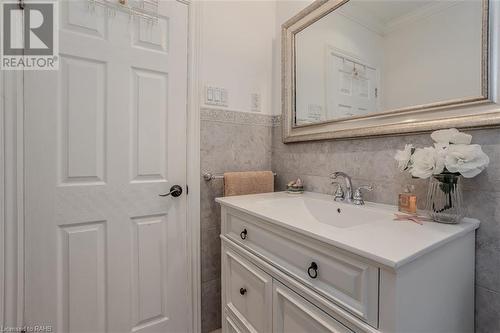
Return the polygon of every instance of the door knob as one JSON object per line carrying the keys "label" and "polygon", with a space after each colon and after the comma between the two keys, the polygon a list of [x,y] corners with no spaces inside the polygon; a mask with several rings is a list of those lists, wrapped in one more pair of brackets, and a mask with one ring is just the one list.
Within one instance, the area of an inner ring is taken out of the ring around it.
{"label": "door knob", "polygon": [[174,185],[170,188],[170,192],[163,194],[159,194],[159,196],[164,197],[171,195],[173,197],[179,197],[183,192],[182,187],[178,185]]}

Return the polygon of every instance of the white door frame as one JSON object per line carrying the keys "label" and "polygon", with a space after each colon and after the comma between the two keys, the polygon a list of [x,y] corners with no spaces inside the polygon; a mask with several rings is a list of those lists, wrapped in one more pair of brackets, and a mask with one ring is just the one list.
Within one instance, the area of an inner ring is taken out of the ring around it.
{"label": "white door frame", "polygon": [[201,9],[202,7],[200,1],[194,0],[189,1],[189,32],[188,36],[189,40],[188,51],[188,103],[187,126],[187,181],[189,194],[187,197],[187,210],[188,258],[190,262],[190,268],[188,271],[190,282],[191,313],[192,323],[191,332],[196,333],[201,332],[201,286],[200,231],[200,177],[201,173],[200,156],[200,96],[201,88],[199,82],[201,39],[201,26],[200,21],[202,16]]}
{"label": "white door frame", "polygon": [[[1,195],[0,208],[3,213],[0,217],[0,295],[3,300],[0,305],[0,326],[20,327],[24,325],[24,167],[24,119],[23,96],[23,76],[21,71],[3,71],[0,75],[0,190]],[[189,333],[197,333],[201,331],[201,283],[200,260],[200,107],[199,103],[200,89],[198,81],[199,67],[200,6],[199,1],[176,0],[189,6],[188,84],[187,127],[188,138],[187,143],[187,184],[189,191],[187,199],[187,223],[188,269],[190,308],[191,324]]]}
{"label": "white door frame", "polygon": [[[4,125],[5,121],[4,120],[5,116],[4,109],[4,76],[2,71],[0,71],[0,143],[0,193],[2,194],[0,198],[0,270],[0,300],[5,300],[4,296],[5,292],[4,287],[5,275],[4,277],[5,257],[4,249],[5,247],[5,218],[6,214],[5,209],[5,202],[6,196],[5,181],[6,177],[5,170],[6,165],[5,156],[5,141],[4,136],[5,130]],[[4,302],[0,302],[0,325],[4,325]]]}
{"label": "white door frame", "polygon": [[2,185],[3,211],[1,231],[2,252],[2,263],[0,281],[2,283],[1,292],[3,296],[2,313],[0,317],[4,326],[13,327],[23,326],[23,313],[24,285],[23,281],[24,271],[24,209],[23,204],[24,192],[23,169],[24,149],[23,140],[24,136],[23,129],[24,124],[23,103],[23,77],[21,71],[3,71],[2,104],[0,108],[2,112],[2,145],[1,152],[3,159],[1,176],[3,180]]}

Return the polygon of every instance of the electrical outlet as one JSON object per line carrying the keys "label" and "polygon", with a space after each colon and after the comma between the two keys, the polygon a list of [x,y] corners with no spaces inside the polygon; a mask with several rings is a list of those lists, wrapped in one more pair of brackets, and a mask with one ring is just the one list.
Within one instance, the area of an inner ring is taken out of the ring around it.
{"label": "electrical outlet", "polygon": [[261,110],[261,95],[258,93],[252,93],[251,96],[251,110],[255,112],[260,112]]}

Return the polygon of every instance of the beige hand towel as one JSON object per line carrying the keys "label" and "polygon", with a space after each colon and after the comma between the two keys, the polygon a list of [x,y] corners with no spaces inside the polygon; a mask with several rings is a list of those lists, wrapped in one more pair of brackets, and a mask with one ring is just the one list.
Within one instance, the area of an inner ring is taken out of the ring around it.
{"label": "beige hand towel", "polygon": [[224,173],[224,196],[229,196],[274,192],[274,177],[272,171],[253,171],[249,172],[230,172]]}

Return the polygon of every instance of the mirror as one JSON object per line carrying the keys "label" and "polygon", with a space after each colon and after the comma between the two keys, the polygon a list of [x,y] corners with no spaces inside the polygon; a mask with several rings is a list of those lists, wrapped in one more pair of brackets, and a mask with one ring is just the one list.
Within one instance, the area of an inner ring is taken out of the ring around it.
{"label": "mirror", "polygon": [[478,1],[381,1],[351,0],[295,35],[296,61],[296,125],[301,125],[392,110],[456,100],[470,99],[481,95],[481,61],[482,3]]}
{"label": "mirror", "polygon": [[[377,125],[384,126],[388,125],[387,119],[408,122],[442,117],[441,110],[450,110],[473,104],[491,103],[488,94],[488,2],[479,0],[461,1],[395,0],[372,0],[328,1],[318,0],[283,26],[283,113],[285,142],[302,140],[287,140],[294,130],[307,127],[301,134],[304,140],[351,136],[340,132],[355,128],[354,137],[378,134],[376,130],[362,132],[364,127]],[[338,132],[326,134],[336,127]],[[432,115],[426,118],[421,116],[425,113]],[[318,126],[316,131],[312,131],[311,126]],[[311,138],[316,132],[322,135]]]}

